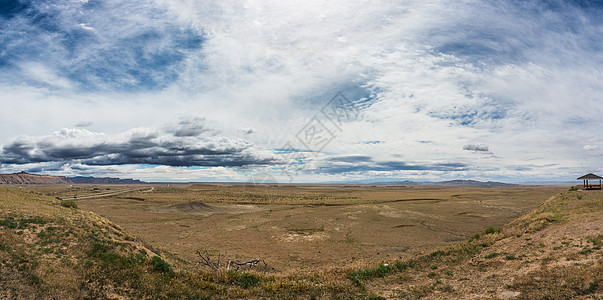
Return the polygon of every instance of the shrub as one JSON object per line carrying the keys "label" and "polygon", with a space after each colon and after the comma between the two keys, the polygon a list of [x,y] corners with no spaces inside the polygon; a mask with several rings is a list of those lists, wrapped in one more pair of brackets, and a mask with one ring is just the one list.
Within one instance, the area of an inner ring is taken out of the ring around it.
{"label": "shrub", "polygon": [[469,241],[470,242],[471,242],[480,238],[480,234],[476,234],[470,238]]}
{"label": "shrub", "polygon": [[256,286],[260,283],[260,279],[259,276],[249,273],[242,273],[237,282],[238,285],[244,288],[248,288]]}
{"label": "shrub", "polygon": [[355,272],[349,273],[348,276],[352,281],[357,282],[360,280],[369,280],[371,279],[384,277],[389,273],[390,269],[391,268],[387,265],[381,264],[376,268],[369,268]]}
{"label": "shrub", "polygon": [[7,219],[1,220],[0,218],[0,226],[6,227],[10,229],[21,229],[26,228],[31,224],[44,224],[48,221],[40,217],[36,217],[26,218],[19,220],[12,217],[8,217]]}
{"label": "shrub", "polygon": [[70,199],[68,200],[61,200],[61,201],[60,205],[64,207],[71,208],[78,208],[78,207],[75,201]]}
{"label": "shrub", "polygon": [[500,233],[501,231],[501,229],[499,228],[495,228],[491,226],[485,229],[484,234],[489,234]]}
{"label": "shrub", "polygon": [[596,292],[599,286],[598,282],[596,281],[592,281],[594,282],[590,282],[588,287],[584,289],[578,290],[577,293],[579,295],[586,295],[591,294]]}
{"label": "shrub", "polygon": [[92,257],[99,257],[103,254],[108,252],[108,251],[112,249],[112,247],[108,245],[99,243],[94,243],[91,248],[92,249],[88,250],[87,254]]}
{"label": "shrub", "polygon": [[155,255],[152,259],[153,268],[154,270],[163,274],[171,274],[174,272],[171,270],[171,266],[160,257]]}
{"label": "shrub", "polygon": [[601,235],[590,237],[589,236],[588,241],[592,243],[595,246],[603,246],[603,234],[599,234]]}
{"label": "shrub", "polygon": [[12,217],[8,217],[7,219],[1,220],[0,221],[0,226],[6,227],[10,229],[14,229],[17,228],[18,224]]}

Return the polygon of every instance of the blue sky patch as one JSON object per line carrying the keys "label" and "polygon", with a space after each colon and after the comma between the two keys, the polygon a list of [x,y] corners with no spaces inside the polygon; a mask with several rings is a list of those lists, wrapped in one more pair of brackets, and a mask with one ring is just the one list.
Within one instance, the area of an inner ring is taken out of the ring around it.
{"label": "blue sky patch", "polygon": [[[107,30],[106,26],[116,26],[97,18],[99,14],[116,12],[103,10],[111,8],[105,5],[82,5],[70,8],[77,15],[69,15],[69,11],[61,11],[62,6],[36,2],[26,5],[19,2],[10,2],[1,14],[6,18],[0,21],[0,28],[5,28],[0,34],[0,68],[19,69],[21,65],[31,62],[45,65],[48,69],[56,71],[54,75],[67,78],[78,88],[88,91],[100,90],[129,91],[162,89],[178,79],[183,66],[182,62],[186,57],[199,51],[203,47],[204,34],[184,24],[180,24],[175,20],[170,22],[168,16],[154,16],[140,15],[140,19],[150,19],[142,27],[140,23],[123,24],[119,27]],[[49,84],[31,76],[26,72],[22,72],[20,78],[1,76],[0,81],[25,81],[35,86]],[[77,6],[77,3],[69,2],[63,6]],[[139,22],[135,18],[130,22]]]}

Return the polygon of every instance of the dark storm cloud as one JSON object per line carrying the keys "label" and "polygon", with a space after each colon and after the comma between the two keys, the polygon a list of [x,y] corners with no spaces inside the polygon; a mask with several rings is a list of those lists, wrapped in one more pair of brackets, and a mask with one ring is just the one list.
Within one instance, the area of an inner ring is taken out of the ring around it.
{"label": "dark storm cloud", "polygon": [[375,161],[369,156],[354,155],[350,156],[336,157],[327,159],[328,163],[318,168],[320,172],[332,174],[337,174],[353,172],[384,171],[463,171],[468,169],[467,165],[463,163],[410,163],[398,161]]}
{"label": "dark storm cloud", "polygon": [[220,166],[241,167],[251,165],[262,165],[278,163],[272,155],[263,153],[252,144],[242,140],[213,136],[199,136],[203,132],[210,130],[203,127],[200,119],[192,119],[195,121],[186,120],[171,129],[163,130],[138,129],[111,136],[92,132],[84,129],[64,129],[48,136],[38,137],[30,137],[22,136],[3,146],[0,156],[0,164],[20,164],[57,162],[72,163],[76,162],[85,165],[107,165],[146,164],[176,166]]}
{"label": "dark storm cloud", "polygon": [[463,150],[470,151],[485,152],[489,152],[489,148],[487,145],[477,144],[468,144],[463,147]]}
{"label": "dark storm cloud", "polygon": [[330,158],[329,161],[334,162],[357,163],[355,162],[365,162],[372,161],[371,157],[370,156],[360,155],[345,155],[347,156],[342,156],[334,157]]}

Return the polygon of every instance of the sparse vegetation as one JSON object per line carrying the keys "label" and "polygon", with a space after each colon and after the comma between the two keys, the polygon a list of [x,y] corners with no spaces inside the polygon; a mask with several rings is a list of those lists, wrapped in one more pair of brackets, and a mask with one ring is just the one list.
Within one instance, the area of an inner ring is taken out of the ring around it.
{"label": "sparse vegetation", "polygon": [[160,257],[155,255],[152,259],[153,269],[158,272],[162,274],[170,275],[174,275],[170,265],[166,262]]}
{"label": "sparse vegetation", "polygon": [[505,259],[508,260],[515,260],[518,258],[513,254],[509,254],[505,256]]}
{"label": "sparse vegetation", "polygon": [[348,273],[348,277],[355,283],[360,284],[360,280],[370,280],[386,276],[391,270],[391,267],[388,265],[381,264],[375,268],[370,268],[359,270],[355,272]]}
{"label": "sparse vegetation", "polygon": [[485,229],[484,234],[491,234],[500,233],[501,231],[501,229],[499,228],[495,228],[491,226]]}
{"label": "sparse vegetation", "polygon": [[67,200],[61,200],[61,206],[69,208],[79,208],[74,200],[69,199]]}
{"label": "sparse vegetation", "polygon": [[[423,255],[413,254],[403,259],[380,260],[380,264],[353,261],[337,268],[310,268],[293,272],[244,270],[204,270],[197,264],[170,253],[170,249],[156,249],[127,233],[118,226],[94,214],[65,207],[56,199],[22,191],[8,190],[3,198],[0,194],[0,257],[6,257],[0,266],[0,297],[23,294],[36,298],[41,296],[59,298],[103,298],[114,297],[137,298],[350,298],[378,299],[395,297],[410,298],[426,297],[462,298],[465,293],[481,293],[497,299],[500,285],[511,291],[518,291],[523,298],[542,297],[546,298],[599,297],[603,292],[599,281],[603,276],[601,263],[584,263],[600,257],[603,234],[578,235],[574,226],[555,237],[551,235],[554,230],[600,219],[599,206],[591,203],[601,200],[590,192],[580,202],[574,194],[562,193],[504,227],[478,227],[464,236],[471,238],[461,243],[450,243],[448,247],[438,247]],[[331,221],[318,221],[286,210],[288,226],[281,227],[291,244],[300,245],[304,243],[318,245],[325,236],[342,246],[357,247],[366,243],[362,234],[345,226],[336,240]],[[315,195],[317,201],[343,206],[320,206],[340,209],[337,219],[340,223],[346,220],[376,222],[384,218],[392,219],[391,232],[399,237],[406,230],[420,228],[425,230],[434,224],[428,222],[422,227],[401,222],[385,210],[394,204],[383,204],[378,208],[371,207],[372,214],[358,214],[358,207],[344,206],[336,196],[322,192]],[[160,197],[153,193],[145,196],[146,202],[128,201],[128,195],[115,201],[121,205],[152,205]],[[275,224],[266,210],[259,213],[253,232]],[[535,265],[513,281],[504,281],[516,270]],[[557,260],[574,255],[572,265],[560,267]],[[223,218],[239,225],[244,216],[235,214]],[[188,231],[184,218],[179,218],[177,225],[180,231]],[[314,212],[317,207],[303,204],[306,213]],[[312,197],[298,197],[289,201],[307,201]],[[179,197],[187,197],[187,191],[178,190]],[[347,201],[358,201],[362,197],[350,196]],[[431,217],[431,212],[415,210]],[[159,195],[167,197],[167,191],[161,191]],[[241,227],[232,227],[234,234]],[[476,280],[487,277],[487,282]],[[233,253],[234,258],[244,258]],[[20,199],[18,204],[11,199]],[[160,226],[169,226],[163,221]],[[413,212],[412,217],[421,215]]]}

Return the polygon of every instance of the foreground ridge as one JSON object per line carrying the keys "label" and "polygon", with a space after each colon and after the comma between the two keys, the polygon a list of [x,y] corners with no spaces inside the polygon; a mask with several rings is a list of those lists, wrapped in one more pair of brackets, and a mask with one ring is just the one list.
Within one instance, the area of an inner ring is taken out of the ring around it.
{"label": "foreground ridge", "polygon": [[362,268],[348,266],[283,274],[264,270],[202,269],[198,262],[185,261],[162,249],[157,249],[96,214],[79,210],[75,201],[52,198],[33,192],[11,188],[0,188],[0,298],[59,298],[63,299],[86,298],[281,298],[285,297],[316,298],[370,298],[481,299],[485,298],[518,299],[545,298],[549,299],[588,298],[603,296],[603,249],[603,192],[565,192],[552,197],[538,207],[500,228],[489,228],[465,242],[427,254]]}
{"label": "foreground ridge", "polygon": [[[448,299],[452,298],[475,299],[491,298],[502,299],[597,299],[603,295],[603,224],[603,193],[571,191],[553,196],[541,205],[499,229],[490,227],[481,234],[477,234],[466,242],[445,250],[439,250],[427,255],[394,264],[382,265],[376,268],[378,276],[370,276],[365,280],[358,280],[369,290],[383,297],[396,298]],[[355,278],[367,273],[366,269],[354,274]]]}

